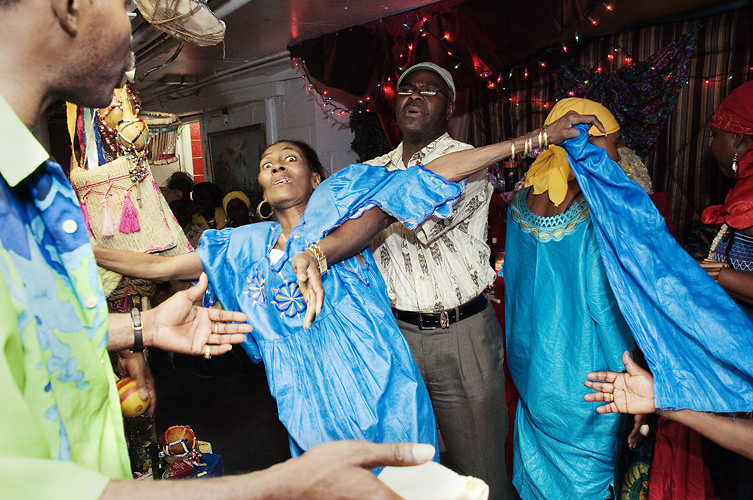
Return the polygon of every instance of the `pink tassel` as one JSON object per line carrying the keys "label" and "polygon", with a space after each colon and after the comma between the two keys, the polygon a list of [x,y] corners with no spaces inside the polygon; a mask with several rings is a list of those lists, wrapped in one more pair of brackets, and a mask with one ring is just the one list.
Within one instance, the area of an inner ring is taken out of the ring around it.
{"label": "pink tassel", "polygon": [[119,231],[124,234],[126,234],[140,231],[140,226],[138,218],[138,213],[131,199],[129,192],[126,192],[124,199],[124,204],[119,227]]}
{"label": "pink tassel", "polygon": [[88,211],[86,207],[86,204],[83,200],[80,204],[86,228],[87,228],[88,233],[94,236],[93,233],[90,223]]}
{"label": "pink tassel", "polygon": [[106,195],[102,202],[102,233],[103,237],[110,237],[114,236],[114,232],[112,219],[107,200]]}

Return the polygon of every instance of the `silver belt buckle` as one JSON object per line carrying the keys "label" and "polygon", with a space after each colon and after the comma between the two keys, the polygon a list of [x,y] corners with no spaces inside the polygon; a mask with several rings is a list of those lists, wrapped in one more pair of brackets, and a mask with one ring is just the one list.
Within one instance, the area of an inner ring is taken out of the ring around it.
{"label": "silver belt buckle", "polygon": [[450,324],[449,316],[447,311],[441,311],[440,314],[440,325],[442,329],[444,329],[449,328]]}

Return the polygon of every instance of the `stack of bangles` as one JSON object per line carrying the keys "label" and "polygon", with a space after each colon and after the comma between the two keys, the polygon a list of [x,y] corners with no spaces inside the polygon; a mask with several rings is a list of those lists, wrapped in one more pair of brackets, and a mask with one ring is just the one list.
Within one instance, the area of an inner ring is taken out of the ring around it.
{"label": "stack of bangles", "polygon": [[[544,151],[548,149],[549,146],[548,141],[548,136],[547,127],[545,124],[538,132],[537,136],[538,142],[538,147],[540,151]],[[533,143],[534,135],[533,133],[527,133],[524,138],[523,156],[528,157],[533,153],[534,149]],[[514,160],[516,149],[514,140],[511,145],[511,159]]]}
{"label": "stack of bangles", "polygon": [[548,137],[547,126],[543,125],[538,134],[538,139],[539,149],[542,151],[547,150],[549,146],[548,143]]}

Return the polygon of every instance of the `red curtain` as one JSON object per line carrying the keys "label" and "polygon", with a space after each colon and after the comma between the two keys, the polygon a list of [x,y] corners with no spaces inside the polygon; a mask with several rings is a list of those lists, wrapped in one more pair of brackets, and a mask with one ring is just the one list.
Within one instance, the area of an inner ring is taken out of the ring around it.
{"label": "red curtain", "polygon": [[469,88],[482,77],[497,73],[536,51],[561,40],[565,34],[579,25],[588,11],[600,4],[601,0],[541,0],[534,3],[528,1],[470,0],[445,0],[421,8],[387,17],[361,26],[346,29],[288,47],[292,57],[302,59],[309,75],[326,86],[344,91],[360,99],[368,99],[369,106],[378,112],[391,145],[396,145],[400,139],[394,123],[394,84],[403,70],[418,62],[431,61],[450,70],[459,91]]}

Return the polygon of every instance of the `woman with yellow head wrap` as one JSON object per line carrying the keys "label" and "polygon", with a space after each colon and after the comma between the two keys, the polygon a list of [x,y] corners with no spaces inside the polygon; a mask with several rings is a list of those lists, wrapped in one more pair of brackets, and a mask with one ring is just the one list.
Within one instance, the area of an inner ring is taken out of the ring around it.
{"label": "woman with yellow head wrap", "polygon": [[[566,196],[569,184],[575,179],[564,149],[559,146],[551,146],[547,151],[543,151],[532,165],[526,177],[525,187],[533,186],[533,194],[538,195],[547,193],[550,201],[557,207],[562,204]],[[619,135],[620,126],[610,111],[602,105],[591,100],[580,98],[568,98],[559,101],[552,109],[545,121],[545,125],[549,125],[569,112],[574,111],[580,114],[594,115],[601,121],[606,131],[606,135],[594,126],[589,127],[589,136],[592,143],[606,150],[612,160],[619,161],[619,156],[616,145]]]}
{"label": "woman with yellow head wrap", "polygon": [[222,205],[228,219],[227,227],[239,227],[251,223],[250,214],[249,216],[250,200],[242,191],[232,191],[225,195],[222,202]]}
{"label": "woman with yellow head wrap", "polygon": [[[600,500],[608,498],[613,490],[623,422],[622,416],[597,416],[592,404],[583,401],[582,374],[610,367],[617,372],[622,370],[621,353],[634,347],[632,335],[620,311],[607,279],[590,216],[589,204],[580,196],[565,150],[558,146],[552,146],[534,162],[526,179],[526,187],[515,196],[509,209],[505,255],[505,301],[508,365],[520,397],[515,424],[513,482],[523,500],[561,498]],[[584,99],[564,99],[555,106],[545,123],[551,123],[570,111],[595,115],[606,128],[606,135],[592,127],[590,141],[616,154],[616,140],[619,135],[619,124],[603,105]]]}

